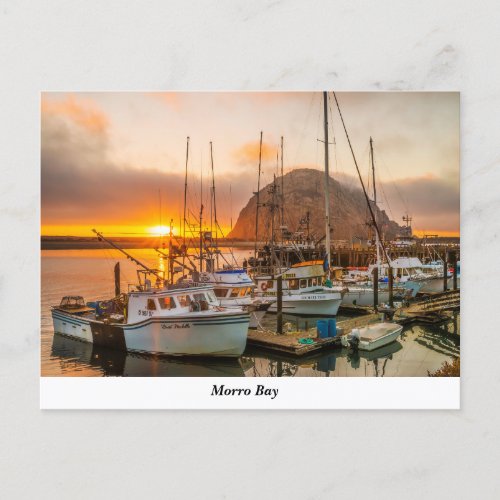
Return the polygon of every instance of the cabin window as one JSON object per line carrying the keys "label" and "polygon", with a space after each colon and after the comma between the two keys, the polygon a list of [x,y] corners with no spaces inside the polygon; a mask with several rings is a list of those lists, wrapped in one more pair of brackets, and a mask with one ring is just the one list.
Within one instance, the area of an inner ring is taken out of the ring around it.
{"label": "cabin window", "polygon": [[159,304],[161,309],[174,309],[176,306],[174,299],[171,297],[162,297],[158,299]]}
{"label": "cabin window", "polygon": [[180,307],[187,307],[190,305],[191,301],[191,299],[189,295],[181,295],[177,297],[180,305]]}
{"label": "cabin window", "polygon": [[213,291],[207,293],[207,295],[208,301],[212,303],[216,303],[217,301],[216,296]]}
{"label": "cabin window", "polygon": [[268,280],[267,283],[267,287],[268,289],[272,289],[274,285],[273,280]]}
{"label": "cabin window", "polygon": [[309,278],[308,281],[308,286],[311,287],[313,286],[312,279],[313,278]]}
{"label": "cabin window", "polygon": [[317,286],[318,284],[318,278],[314,277],[316,278],[312,278],[312,285],[310,286]]}
{"label": "cabin window", "polygon": [[223,298],[225,298],[227,294],[227,290],[222,288],[215,288],[214,290],[216,297]]}
{"label": "cabin window", "polygon": [[147,309],[151,311],[156,310],[156,305],[154,299],[150,298],[148,299],[147,300]]}
{"label": "cabin window", "polygon": [[197,301],[207,301],[206,297],[204,293],[197,293],[193,295],[194,300]]}
{"label": "cabin window", "polygon": [[247,294],[249,289],[246,287],[242,287],[239,292],[239,296],[241,297],[245,297]]}
{"label": "cabin window", "polygon": [[291,279],[290,281],[289,279],[289,289],[293,290],[297,290],[299,287],[299,280],[295,279]]}
{"label": "cabin window", "polygon": [[239,291],[242,289],[238,288],[233,288],[231,291],[230,297],[233,298],[237,297],[239,293]]}
{"label": "cabin window", "polygon": [[305,279],[301,279],[300,282],[300,288],[306,288],[307,286],[307,280]]}

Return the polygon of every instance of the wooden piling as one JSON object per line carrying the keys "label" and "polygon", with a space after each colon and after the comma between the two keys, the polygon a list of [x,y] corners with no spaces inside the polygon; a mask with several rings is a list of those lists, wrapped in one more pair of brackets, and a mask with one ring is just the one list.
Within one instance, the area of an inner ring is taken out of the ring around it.
{"label": "wooden piling", "polygon": [[378,285],[379,285],[378,281],[379,279],[378,266],[375,266],[373,270],[373,281],[374,299],[374,303],[373,305],[375,310],[377,310],[378,304]]}
{"label": "wooden piling", "polygon": [[443,291],[447,292],[448,288],[448,252],[445,251],[443,261]]}
{"label": "wooden piling", "polygon": [[277,279],[277,333],[282,335],[283,331],[282,305],[283,292],[282,287],[282,276],[280,275]]}
{"label": "wooden piling", "polygon": [[388,267],[389,288],[389,307],[394,307],[393,296],[393,269],[390,264]]}
{"label": "wooden piling", "polygon": [[457,286],[458,282],[457,283],[458,278],[457,273],[457,256],[455,251],[451,251],[449,255],[450,259],[450,263],[452,267],[453,271],[453,290],[457,290]]}
{"label": "wooden piling", "polygon": [[121,263],[117,262],[114,267],[115,290],[115,296],[116,296],[120,295],[121,291],[120,280],[120,264]]}

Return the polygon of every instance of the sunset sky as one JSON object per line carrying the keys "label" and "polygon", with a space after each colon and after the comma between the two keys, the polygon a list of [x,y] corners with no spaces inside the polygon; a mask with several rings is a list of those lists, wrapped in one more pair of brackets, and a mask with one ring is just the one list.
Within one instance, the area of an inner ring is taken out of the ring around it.
{"label": "sunset sky", "polygon": [[[259,138],[262,129],[264,142],[261,187],[271,181],[276,168],[280,136],[284,137],[284,173],[298,167],[323,168],[323,144],[317,140],[323,137],[322,94],[317,92],[269,93],[128,93],[42,93],[41,109],[42,235],[91,235],[93,226],[110,234],[147,234],[155,232],[160,224],[167,225],[172,217],[177,232],[183,208],[186,137],[190,137],[188,172],[188,208],[192,222],[199,212],[201,187],[205,210],[209,211],[210,157],[209,141],[213,144],[218,219],[226,234],[257,186]],[[369,173],[368,141],[371,135],[374,141],[379,205],[397,223],[407,211],[412,217],[416,234],[459,235],[459,93],[414,93],[338,93],[337,95],[359,165],[366,181]],[[352,186],[360,185],[333,98],[330,94],[330,150],[331,176]]]}

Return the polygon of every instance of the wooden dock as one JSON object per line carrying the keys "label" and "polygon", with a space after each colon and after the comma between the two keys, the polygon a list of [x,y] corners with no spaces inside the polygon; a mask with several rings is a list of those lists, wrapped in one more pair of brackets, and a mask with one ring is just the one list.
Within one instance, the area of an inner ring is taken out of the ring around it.
{"label": "wooden dock", "polygon": [[[308,330],[288,332],[282,334],[278,334],[270,330],[249,330],[247,344],[250,346],[279,352],[294,356],[302,356],[330,348],[336,347],[340,347],[340,337],[317,338],[316,328],[312,328]],[[309,344],[299,343],[299,339],[308,339],[313,342]]]}
{"label": "wooden dock", "polygon": [[[316,354],[327,350],[341,347],[341,336],[349,334],[353,328],[362,328],[374,323],[381,321],[382,313],[370,312],[363,308],[360,315],[337,322],[337,337],[317,338],[316,327],[298,331],[289,331],[282,334],[266,329],[250,330],[248,334],[247,346],[263,349],[290,356],[301,357],[312,354]],[[460,307],[460,290],[452,290],[431,296],[419,301],[411,303],[408,307],[403,307],[397,310],[394,317],[394,322],[404,325],[412,323],[426,323],[437,324],[449,319],[449,311],[458,311]]]}

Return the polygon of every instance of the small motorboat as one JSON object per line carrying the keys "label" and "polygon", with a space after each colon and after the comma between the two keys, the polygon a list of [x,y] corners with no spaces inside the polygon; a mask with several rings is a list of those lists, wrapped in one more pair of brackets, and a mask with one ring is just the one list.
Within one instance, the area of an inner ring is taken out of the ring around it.
{"label": "small motorboat", "polygon": [[345,335],[341,337],[342,346],[368,351],[372,351],[391,343],[397,340],[403,328],[402,326],[395,323],[381,322],[383,323],[376,323],[363,328],[353,328],[350,334]]}

